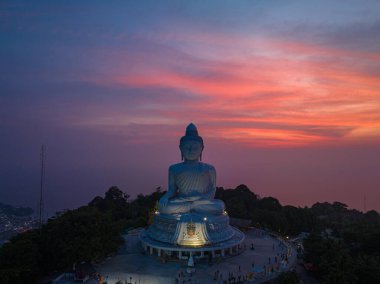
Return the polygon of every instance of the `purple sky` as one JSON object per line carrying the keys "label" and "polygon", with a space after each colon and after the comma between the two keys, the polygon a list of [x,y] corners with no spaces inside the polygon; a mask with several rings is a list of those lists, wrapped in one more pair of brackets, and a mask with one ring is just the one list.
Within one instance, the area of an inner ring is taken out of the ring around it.
{"label": "purple sky", "polygon": [[50,215],[58,209],[80,207],[115,184],[132,196],[141,193],[149,193],[159,186],[166,188],[168,165],[181,161],[178,144],[187,124],[194,121],[205,141],[204,161],[217,167],[217,186],[233,187],[243,183],[261,196],[275,196],[283,204],[307,206],[319,201],[340,201],[360,210],[365,208],[380,210],[380,1],[334,1],[0,1],[0,202],[37,207],[39,187],[39,158],[41,143],[47,146],[46,173],[46,208]]}

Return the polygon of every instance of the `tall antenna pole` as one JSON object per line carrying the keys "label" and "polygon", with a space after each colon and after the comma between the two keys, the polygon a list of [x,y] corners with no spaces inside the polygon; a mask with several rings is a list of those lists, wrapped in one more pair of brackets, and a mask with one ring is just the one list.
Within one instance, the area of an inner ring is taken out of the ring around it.
{"label": "tall antenna pole", "polygon": [[45,154],[46,148],[43,144],[41,147],[40,159],[41,161],[41,167],[40,186],[40,191],[39,210],[39,228],[43,227],[42,226],[43,220],[43,210],[44,206],[43,201],[43,194],[44,176],[44,164],[46,157],[46,152]]}

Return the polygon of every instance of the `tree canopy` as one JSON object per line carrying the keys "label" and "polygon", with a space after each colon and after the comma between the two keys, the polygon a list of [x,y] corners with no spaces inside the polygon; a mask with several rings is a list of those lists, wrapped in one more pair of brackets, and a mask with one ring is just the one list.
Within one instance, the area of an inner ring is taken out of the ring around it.
{"label": "tree canopy", "polygon": [[[217,188],[215,197],[225,202],[229,216],[251,220],[252,225],[270,229],[288,235],[296,235],[302,232],[313,232],[305,242],[305,260],[316,266],[316,275],[322,283],[380,283],[380,246],[378,241],[380,237],[380,216],[375,210],[364,213],[349,208],[341,202],[327,203],[316,203],[310,208],[305,207],[283,206],[276,198],[270,197],[262,198],[242,184],[233,189]],[[29,283],[41,276],[57,270],[63,271],[72,267],[73,263],[84,261],[94,261],[99,260],[115,252],[122,242],[121,234],[125,229],[146,226],[151,218],[157,202],[165,192],[158,188],[149,195],[139,194],[135,200],[129,201],[129,195],[113,185],[103,197],[97,196],[86,206],[73,210],[58,213],[38,230],[33,230],[17,235],[0,248],[0,283],[5,284]],[[278,279],[279,283],[296,283],[298,277],[293,273],[286,273]],[[327,229],[332,229],[332,234],[319,234]]]}
{"label": "tree canopy", "polygon": [[143,226],[147,224],[149,212],[162,194],[159,190],[148,196],[140,195],[135,201],[128,202],[129,195],[125,194],[118,188],[113,186],[105,193],[105,197],[96,197],[87,205],[74,210],[59,213],[42,226],[41,230],[32,230],[18,235],[14,237],[0,248],[0,283],[7,284],[28,283],[33,282],[40,276],[45,275],[53,271],[71,269],[73,263],[84,261],[95,261],[115,252],[122,242],[121,234],[126,228]]}

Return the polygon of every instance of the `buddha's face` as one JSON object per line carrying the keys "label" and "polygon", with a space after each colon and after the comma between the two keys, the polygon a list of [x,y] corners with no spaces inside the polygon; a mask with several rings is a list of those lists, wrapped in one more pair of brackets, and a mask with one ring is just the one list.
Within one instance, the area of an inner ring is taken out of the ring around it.
{"label": "buddha's face", "polygon": [[203,148],[201,143],[197,141],[190,141],[192,140],[184,142],[181,146],[180,144],[180,149],[185,160],[185,161],[188,160],[190,161],[199,160],[200,156],[202,152]]}

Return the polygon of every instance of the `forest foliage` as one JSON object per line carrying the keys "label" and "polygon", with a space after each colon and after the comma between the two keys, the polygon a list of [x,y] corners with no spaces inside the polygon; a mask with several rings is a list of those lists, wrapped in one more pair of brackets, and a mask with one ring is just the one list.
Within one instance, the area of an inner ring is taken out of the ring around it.
{"label": "forest foliage", "polygon": [[[314,233],[305,242],[306,254],[304,258],[316,267],[315,274],[323,283],[376,283],[371,280],[379,280],[379,263],[380,216],[375,210],[364,214],[356,210],[349,210],[346,205],[338,202],[332,203],[316,203],[310,208],[306,207],[282,206],[276,198],[270,197],[261,198],[244,185],[240,185],[234,189],[217,188],[215,197],[224,201],[230,217],[249,219],[252,226],[268,229],[286,235],[295,236],[302,232]],[[74,210],[59,212],[38,230],[31,230],[16,236],[0,248],[0,283],[7,284],[30,283],[42,276],[57,271],[71,270],[74,263],[84,261],[95,262],[115,253],[123,242],[122,234],[126,229],[147,226],[159,199],[165,192],[158,188],[149,195],[140,194],[134,200],[114,185],[106,192],[104,197],[97,196],[87,205]],[[327,229],[333,232],[331,236],[320,235]]]}
{"label": "forest foliage", "polygon": [[116,252],[122,243],[122,232],[127,228],[145,226],[153,207],[162,194],[159,190],[149,195],[139,195],[134,201],[128,202],[129,196],[116,187],[111,187],[106,193],[104,198],[96,197],[87,205],[74,210],[68,210],[58,213],[39,229],[27,231],[14,237],[0,248],[0,283],[5,284],[32,283],[41,276],[57,271],[71,270],[74,263],[85,261],[93,262],[98,261]]}
{"label": "forest foliage", "polygon": [[304,241],[305,254],[304,261],[309,264],[313,273],[321,283],[380,283],[380,215],[375,211],[370,211],[365,214],[354,209],[348,209],[346,205],[335,201],[333,204],[327,203],[318,203],[312,206],[312,210],[319,220],[323,229],[321,232],[312,234]]}

